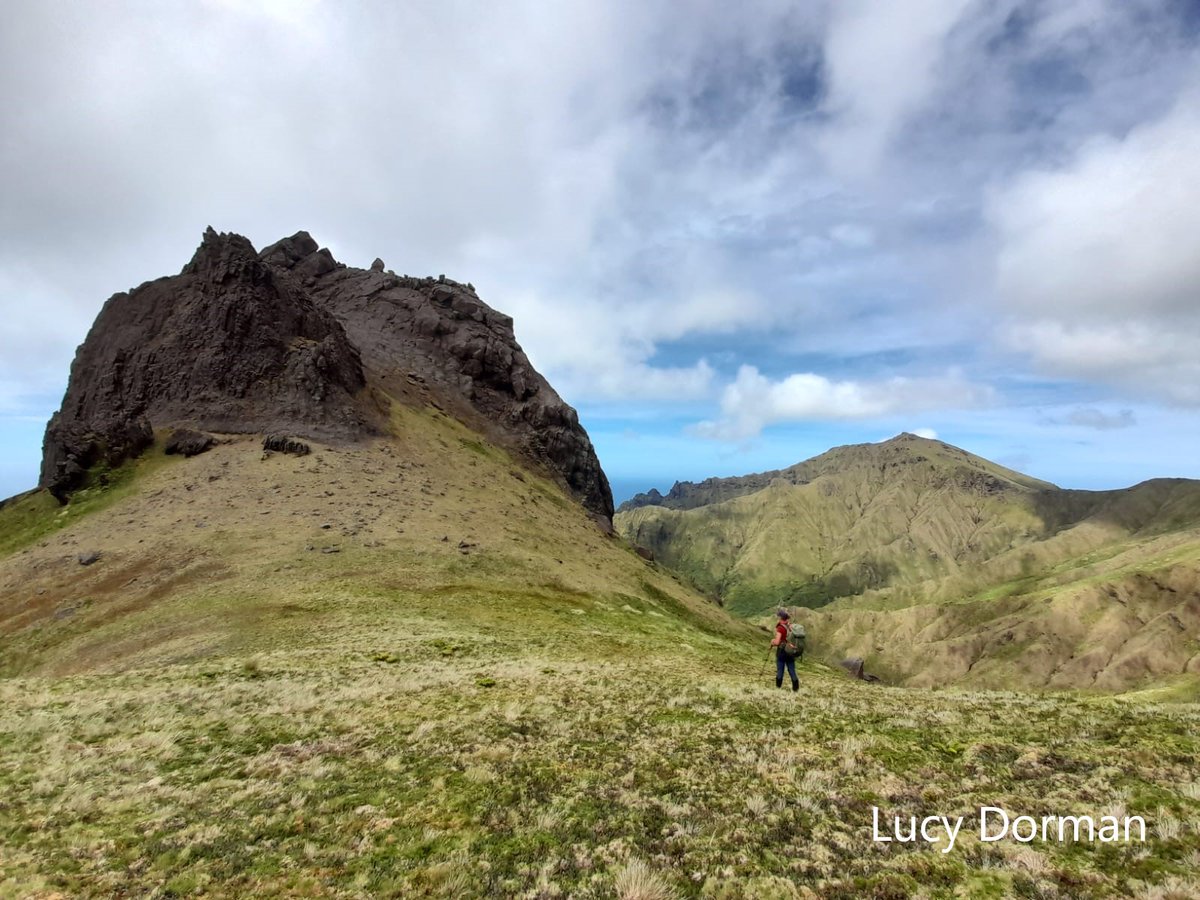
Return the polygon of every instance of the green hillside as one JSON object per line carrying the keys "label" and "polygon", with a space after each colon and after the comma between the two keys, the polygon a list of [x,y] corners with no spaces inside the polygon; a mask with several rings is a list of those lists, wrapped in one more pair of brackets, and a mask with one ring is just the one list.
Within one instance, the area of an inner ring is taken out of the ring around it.
{"label": "green hillside", "polygon": [[624,505],[615,520],[620,532],[739,615],[758,619],[780,605],[810,609],[818,652],[831,661],[846,655],[864,656],[892,677],[926,685],[962,680],[984,685],[1124,688],[1155,677],[1200,671],[1196,634],[1200,628],[1200,605],[1194,587],[1200,567],[1200,483],[1181,480],[1154,480],[1123,491],[1093,492],[1060,490],[940,442],[905,434],[884,443],[839,448],[764,479],[758,476],[677,486],[660,505]]}
{"label": "green hillside", "polygon": [[[0,699],[0,897],[356,897],[809,898],[1000,896],[1184,896],[1197,890],[1200,710],[1181,681],[1157,693],[1127,698],[931,692],[853,682],[816,661],[801,663],[802,691],[777,692],[765,668],[767,635],[732,617],[597,528],[562,492],[437,411],[397,408],[394,437],[299,456],[264,455],[253,437],[235,437],[193,460],[164,459],[156,450],[59,510],[34,493],[0,509]],[[1150,826],[1147,844],[984,843],[964,832],[951,853],[923,844],[885,848],[871,841],[871,811],[965,813],[995,802],[1019,812],[1144,815]]]}

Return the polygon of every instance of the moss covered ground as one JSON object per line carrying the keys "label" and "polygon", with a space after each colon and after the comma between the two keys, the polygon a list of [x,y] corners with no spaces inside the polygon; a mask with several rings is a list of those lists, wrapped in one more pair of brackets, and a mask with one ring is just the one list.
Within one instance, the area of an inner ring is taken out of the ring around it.
{"label": "moss covered ground", "polygon": [[[0,681],[1,894],[6,896],[677,897],[1195,896],[1200,855],[1200,708],[1188,704],[993,693],[936,692],[855,684],[817,665],[803,665],[801,692],[777,691],[763,675],[758,644],[697,632],[669,651],[653,607],[565,596],[495,598],[516,620],[479,640],[447,625],[432,599],[396,594],[335,611],[309,610],[324,637],[299,650],[282,648],[145,671]],[[949,855],[936,847],[872,843],[871,806],[896,814],[972,815],[983,804],[1023,813],[1144,815],[1149,842],[1120,845],[982,843],[964,834]]]}

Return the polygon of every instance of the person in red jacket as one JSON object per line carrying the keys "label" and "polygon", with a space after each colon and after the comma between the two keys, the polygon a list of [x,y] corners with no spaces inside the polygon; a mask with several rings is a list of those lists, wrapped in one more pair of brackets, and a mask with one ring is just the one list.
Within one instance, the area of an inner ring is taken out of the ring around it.
{"label": "person in red jacket", "polygon": [[782,687],[785,668],[790,676],[793,692],[798,691],[799,682],[795,667],[795,658],[787,652],[785,648],[790,620],[790,614],[785,609],[780,609],[777,614],[778,620],[771,646],[776,649],[777,670],[776,675],[776,688]]}

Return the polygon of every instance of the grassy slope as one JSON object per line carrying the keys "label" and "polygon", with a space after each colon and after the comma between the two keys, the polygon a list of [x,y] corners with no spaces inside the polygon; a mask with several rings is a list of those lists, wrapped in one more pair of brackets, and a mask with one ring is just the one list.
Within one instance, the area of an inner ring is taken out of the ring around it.
{"label": "grassy slope", "polygon": [[685,573],[703,588],[720,594],[731,611],[750,616],[781,604],[818,607],[836,598],[886,586],[905,585],[966,573],[1043,528],[1032,498],[1045,486],[940,442],[907,436],[882,444],[839,448],[791,469],[764,489],[727,501],[687,510],[647,507],[620,513],[617,527],[632,540],[652,549],[663,562]]}
{"label": "grassy slope", "polygon": [[618,514],[617,527],[633,541],[651,547],[661,561],[721,598],[732,612],[754,618],[779,605],[820,608],[805,614],[814,627],[815,651],[830,660],[861,654],[887,676],[923,685],[959,680],[979,685],[1124,688],[1152,678],[1200,670],[1200,598],[1200,484],[1160,479],[1125,491],[1098,493],[1055,490],[940,443],[909,437],[881,445],[841,448],[795,468],[811,479],[795,485],[779,479],[766,488],[732,500],[688,510],[647,507]]}
{"label": "grassy slope", "polygon": [[[1121,699],[926,692],[857,684],[806,662],[801,695],[778,694],[762,676],[764,637],[717,610],[597,531],[560,493],[441,415],[402,411],[394,442],[263,460],[248,439],[169,466],[151,460],[134,470],[130,489],[52,533],[0,515],[0,528],[41,535],[0,560],[0,645],[7,674],[0,685],[0,896],[193,896],[862,897],[951,896],[1152,896],[1169,886],[1193,893],[1200,855],[1199,708],[1168,695]],[[960,842],[953,854],[899,846],[888,853],[870,843],[870,806],[897,813],[966,813],[983,802],[1030,813],[1127,811],[1150,818],[1151,843],[1127,848]],[[86,570],[74,558],[84,548],[104,551]]]}
{"label": "grassy slope", "polygon": [[109,507],[139,490],[139,476],[142,480],[151,472],[177,461],[162,454],[162,446],[160,441],[140,460],[123,465],[117,469],[98,468],[91,473],[86,484],[76,492],[70,504],[62,507],[46,490],[34,490],[0,502],[0,559],[48,537],[91,514]]}

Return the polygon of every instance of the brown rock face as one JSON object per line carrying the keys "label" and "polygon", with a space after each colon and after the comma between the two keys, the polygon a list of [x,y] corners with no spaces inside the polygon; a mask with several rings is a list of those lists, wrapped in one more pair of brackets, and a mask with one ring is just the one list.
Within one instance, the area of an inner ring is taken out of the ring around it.
{"label": "brown rock face", "polygon": [[106,303],[75,358],[62,408],[50,420],[45,437],[41,482],[62,499],[76,486],[86,468],[101,461],[112,465],[141,451],[152,439],[151,426],[181,426],[209,431],[242,432],[293,430],[332,439],[351,437],[372,429],[369,416],[356,396],[366,387],[361,361],[337,319],[259,260],[250,242],[237,235],[215,233],[210,227],[196,253],[179,275],[149,282],[128,293],[117,293]]}
{"label": "brown rock face", "polygon": [[264,249],[260,257],[275,271],[305,285],[318,304],[334,314],[360,353],[369,379],[394,396],[421,398],[435,403],[491,439],[556,474],[606,528],[614,512],[610,487],[577,414],[532,366],[514,336],[512,319],[490,308],[478,298],[473,287],[444,278],[398,276],[385,271],[380,259],[368,270],[330,265],[314,240],[304,231]]}
{"label": "brown rock face", "polygon": [[159,279],[108,300],[76,356],[63,406],[46,428],[41,483],[63,499],[77,486],[87,468],[99,462],[115,464],[142,451],[152,440],[151,428],[167,426],[217,432],[293,434],[320,440],[352,439],[379,432],[385,422],[367,387],[375,386],[403,401],[433,403],[564,483],[606,527],[613,512],[610,487],[576,414],[535,370],[515,340],[511,320],[481,302],[472,288],[445,279],[399,277],[385,271],[378,260],[370,271],[344,267],[303,231],[257,253],[245,237],[208,230],[193,259],[178,276]]}

